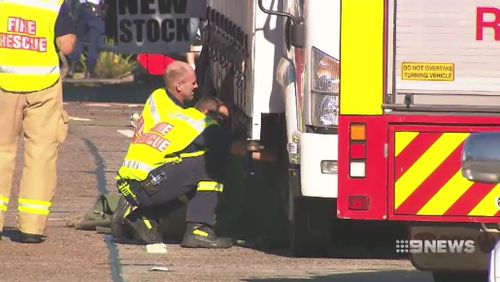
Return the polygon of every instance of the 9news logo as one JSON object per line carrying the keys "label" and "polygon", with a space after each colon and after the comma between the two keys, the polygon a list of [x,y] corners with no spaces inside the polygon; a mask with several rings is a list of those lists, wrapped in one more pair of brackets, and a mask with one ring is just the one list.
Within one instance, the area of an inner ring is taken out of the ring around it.
{"label": "9news logo", "polygon": [[396,240],[396,253],[410,253],[414,254],[431,253],[441,254],[446,253],[453,253],[460,254],[462,253],[471,254],[475,252],[475,242],[472,240]]}

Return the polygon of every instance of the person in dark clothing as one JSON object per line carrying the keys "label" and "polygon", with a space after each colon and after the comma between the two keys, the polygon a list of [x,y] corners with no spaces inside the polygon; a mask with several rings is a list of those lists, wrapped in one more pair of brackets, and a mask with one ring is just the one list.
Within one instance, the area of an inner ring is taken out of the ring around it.
{"label": "person in dark clothing", "polygon": [[[158,191],[154,196],[145,198],[138,210],[142,214],[157,220],[162,214],[161,209],[166,208],[167,210],[176,208],[180,204],[179,200],[187,203],[186,220],[187,226],[183,241],[183,247],[193,247],[224,248],[232,245],[229,239],[216,237],[212,230],[215,223],[215,209],[218,203],[219,194],[223,191],[223,177],[226,160],[231,144],[229,129],[223,124],[227,117],[227,108],[212,97],[203,97],[195,107],[208,116],[218,120],[218,124],[207,128],[202,134],[197,137],[185,151],[190,152],[196,152],[202,150],[206,150],[204,155],[192,158],[185,158],[180,164],[162,166],[151,172],[152,175],[165,175],[166,180],[163,186],[159,184]],[[197,235],[200,231],[206,232],[210,238]]]}
{"label": "person in dark clothing", "polygon": [[76,19],[77,35],[77,43],[73,52],[69,55],[70,65],[69,75],[73,75],[76,66],[80,60],[81,54],[85,51],[84,42],[88,42],[86,61],[86,67],[87,73],[85,74],[87,78],[96,78],[95,67],[97,63],[100,47],[104,45],[105,26],[105,22],[103,18],[104,8],[103,0],[75,0],[80,2],[76,11],[77,15],[73,15]]}
{"label": "person in dark clothing", "polygon": [[213,230],[214,220],[214,212],[218,199],[218,193],[222,192],[223,187],[221,183],[225,157],[230,145],[228,129],[222,124],[229,114],[227,107],[214,97],[204,97],[196,105],[197,109],[186,106],[194,97],[194,90],[198,87],[195,72],[186,62],[175,61],[168,65],[164,75],[165,89],[161,88],[154,91],[147,100],[123,163],[116,176],[118,191],[124,196],[113,216],[112,225],[113,236],[118,239],[124,234],[123,227],[130,229],[135,236],[146,243],[158,243],[162,241],[162,237],[158,230],[157,218],[165,215],[167,211],[178,205],[180,197],[188,200],[186,217],[187,227],[182,246],[191,247],[224,248],[233,246],[229,239],[217,237]]}
{"label": "person in dark clothing", "polygon": [[[148,193],[147,189],[137,189],[138,206],[126,217],[137,237],[147,243],[161,242],[161,235],[153,228],[145,228],[148,224],[144,219],[152,226],[156,225],[156,221],[167,212],[178,207],[181,199],[188,201],[186,218],[187,228],[183,241],[183,246],[190,247],[225,248],[232,245],[230,240],[226,238],[220,238],[215,235],[212,228],[215,217],[214,211],[218,202],[218,195],[222,190],[222,178],[225,160],[230,144],[229,131],[221,124],[209,126],[182,152],[198,152],[202,150],[207,150],[202,156],[185,158],[178,164],[167,164],[154,169],[149,173],[150,177],[160,177],[165,180],[158,183],[154,193]],[[227,109],[212,97],[201,99],[196,106],[199,110],[220,123],[227,117]]]}

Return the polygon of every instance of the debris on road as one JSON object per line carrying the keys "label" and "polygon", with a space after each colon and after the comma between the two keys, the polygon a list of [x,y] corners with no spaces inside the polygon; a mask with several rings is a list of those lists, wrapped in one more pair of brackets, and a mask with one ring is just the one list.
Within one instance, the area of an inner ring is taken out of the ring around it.
{"label": "debris on road", "polygon": [[153,266],[155,267],[150,268],[149,271],[154,271],[167,272],[169,271],[167,267]]}
{"label": "debris on road", "polygon": [[147,253],[167,253],[167,248],[165,244],[163,243],[157,243],[153,244],[147,244],[146,247]]}

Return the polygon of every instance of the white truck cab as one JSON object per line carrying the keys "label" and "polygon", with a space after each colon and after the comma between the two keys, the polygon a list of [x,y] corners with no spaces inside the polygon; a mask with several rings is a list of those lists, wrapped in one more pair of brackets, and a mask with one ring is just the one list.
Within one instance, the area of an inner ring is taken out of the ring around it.
{"label": "white truck cab", "polygon": [[[287,152],[289,174],[287,196],[288,215],[290,226],[291,251],[296,255],[305,255],[309,253],[327,252],[331,237],[331,220],[336,217],[334,204],[337,194],[337,125],[339,77],[340,0],[317,0],[313,1],[295,0],[272,1],[262,0],[233,1],[229,0],[208,0],[207,18],[208,24],[204,48],[211,57],[203,79],[209,78],[214,88],[224,101],[231,105],[236,116],[235,127],[242,128],[251,144],[259,144],[251,148],[268,148],[269,144]],[[276,134],[276,130],[282,130],[284,134]]]}

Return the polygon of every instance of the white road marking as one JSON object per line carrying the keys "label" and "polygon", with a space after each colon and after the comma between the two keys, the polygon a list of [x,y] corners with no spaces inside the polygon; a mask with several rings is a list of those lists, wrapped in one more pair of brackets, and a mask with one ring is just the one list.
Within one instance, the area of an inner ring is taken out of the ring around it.
{"label": "white road marking", "polygon": [[81,121],[90,121],[93,119],[86,118],[76,117],[70,116],[70,120]]}
{"label": "white road marking", "polygon": [[111,104],[105,103],[88,103],[86,104],[85,105],[85,106],[92,107],[111,107]]}
{"label": "white road marking", "polygon": [[134,132],[134,130],[127,129],[125,130],[117,130],[117,132],[127,137],[131,138],[133,136]]}

